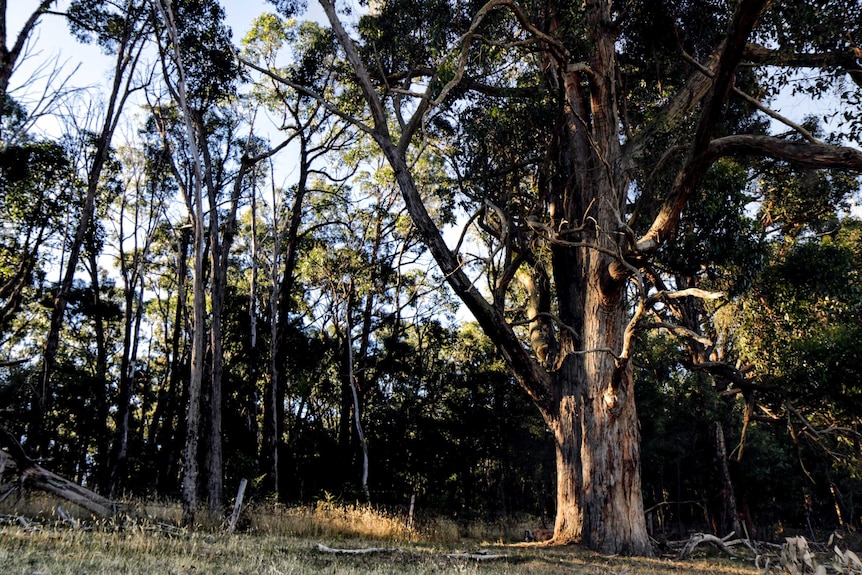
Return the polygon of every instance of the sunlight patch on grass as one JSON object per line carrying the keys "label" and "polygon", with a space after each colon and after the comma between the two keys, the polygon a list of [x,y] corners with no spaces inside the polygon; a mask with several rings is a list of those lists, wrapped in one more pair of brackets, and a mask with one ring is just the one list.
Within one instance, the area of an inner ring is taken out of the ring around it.
{"label": "sunlight patch on grass", "polygon": [[304,507],[262,506],[246,510],[246,516],[249,520],[248,530],[253,533],[293,537],[305,537],[331,539],[354,537],[377,540],[400,541],[414,541],[417,536],[416,532],[408,529],[404,518],[361,504],[347,505],[322,501],[313,507]]}

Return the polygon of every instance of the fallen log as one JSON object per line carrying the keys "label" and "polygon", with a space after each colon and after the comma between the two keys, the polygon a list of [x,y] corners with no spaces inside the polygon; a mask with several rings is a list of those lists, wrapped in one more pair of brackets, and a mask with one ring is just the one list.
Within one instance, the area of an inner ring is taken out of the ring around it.
{"label": "fallen log", "polygon": [[377,547],[353,549],[342,549],[332,548],[318,542],[316,549],[320,552],[335,554],[359,555],[364,554],[387,553],[404,553],[405,551],[399,548],[385,548]]}
{"label": "fallen log", "polygon": [[[332,548],[318,542],[316,549],[320,552],[336,554],[356,555],[360,555],[380,553],[410,553],[400,548],[387,548],[377,547],[353,549],[342,549]],[[442,554],[442,556],[452,559],[465,559],[479,561],[497,560],[509,557],[504,554],[494,554],[480,551],[475,553],[456,553]]]}
{"label": "fallen log", "polygon": [[103,497],[88,489],[58,475],[46,469],[31,459],[26,453],[17,438],[2,425],[0,425],[0,459],[3,463],[3,471],[10,471],[18,474],[20,484],[49,493],[75,504],[100,517],[110,517],[115,515],[117,511],[117,503]]}

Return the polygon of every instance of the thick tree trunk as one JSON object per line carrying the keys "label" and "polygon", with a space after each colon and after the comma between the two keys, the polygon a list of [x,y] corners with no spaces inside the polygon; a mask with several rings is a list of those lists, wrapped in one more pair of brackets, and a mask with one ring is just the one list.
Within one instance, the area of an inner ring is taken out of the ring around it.
{"label": "thick tree trunk", "polygon": [[[555,280],[561,297],[561,318],[578,333],[560,334],[561,364],[554,372],[554,398],[545,417],[555,437],[557,466],[557,516],[555,526],[555,543],[580,542],[592,549],[609,553],[649,555],[652,551],[646,528],[642,502],[640,470],[640,441],[631,370],[627,361],[618,359],[628,318],[621,287],[601,281],[610,260],[591,248],[557,248]],[[600,219],[602,210],[595,214]],[[573,273],[577,267],[582,273]]]}
{"label": "thick tree trunk", "polygon": [[[468,33],[460,38],[458,48],[465,56],[482,30],[482,21],[493,9],[510,10],[545,50],[541,70],[557,102],[559,115],[538,182],[539,198],[534,207],[537,234],[531,238],[554,252],[546,272],[537,270],[545,261],[534,253],[524,253],[531,270],[509,270],[523,274],[531,353],[506,317],[506,284],[499,288],[492,303],[486,300],[465,272],[459,254],[452,251],[427,209],[415,181],[406,153],[431,109],[440,104],[469,72],[463,69],[441,90],[435,91],[432,82],[423,97],[411,101],[410,121],[401,121],[407,106],[396,109],[401,129],[397,137],[390,133],[392,101],[383,100],[362,55],[341,23],[333,0],[319,0],[343,49],[367,105],[368,131],[387,157],[416,228],[455,293],[464,302],[544,416],[556,439],[558,472],[557,542],[581,541],[590,548],[610,553],[651,554],[642,507],[638,424],[630,365],[631,337],[637,325],[628,325],[624,284],[661,245],[672,238],[682,210],[717,157],[731,153],[749,153],[758,142],[775,148],[778,142],[737,138],[712,140],[746,42],[768,0],[739,0],[726,37],[713,51],[705,66],[709,73],[696,72],[663,107],[655,122],[634,134],[621,134],[627,122],[617,107],[623,100],[616,84],[623,75],[617,56],[620,26],[617,2],[596,0],[574,6],[557,0],[543,4],[543,10],[532,24],[516,2],[487,2],[476,14]],[[638,192],[631,184],[635,157],[655,142],[654,136],[694,120],[697,126],[684,162],[647,231],[639,240],[626,223],[629,196]],[[816,165],[850,164],[851,150],[817,150]],[[770,152],[780,158],[799,160],[802,150],[783,145]]]}
{"label": "thick tree trunk", "polygon": [[[557,473],[557,516],[555,526],[555,543],[579,542],[592,549],[609,553],[650,555],[651,548],[646,529],[641,496],[639,438],[634,402],[614,399],[607,393],[608,384],[600,378],[588,378],[583,385],[560,382],[562,394],[558,417],[551,423],[556,445]],[[627,390],[619,395],[631,395],[631,379],[627,377]]]}

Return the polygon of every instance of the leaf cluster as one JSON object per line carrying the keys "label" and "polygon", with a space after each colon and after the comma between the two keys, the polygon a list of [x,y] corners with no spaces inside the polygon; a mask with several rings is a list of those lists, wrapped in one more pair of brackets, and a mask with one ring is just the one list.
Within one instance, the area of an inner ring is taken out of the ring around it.
{"label": "leaf cluster", "polygon": [[226,12],[217,0],[181,0],[174,3],[175,16],[181,53],[189,87],[189,98],[193,109],[204,110],[211,104],[235,94],[239,68],[233,53],[231,42],[232,31],[224,22]]}

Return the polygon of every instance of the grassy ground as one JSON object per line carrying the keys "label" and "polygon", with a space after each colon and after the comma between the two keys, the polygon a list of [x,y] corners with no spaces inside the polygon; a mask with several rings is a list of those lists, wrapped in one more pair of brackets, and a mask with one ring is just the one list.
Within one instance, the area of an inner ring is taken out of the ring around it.
{"label": "grassy ground", "polygon": [[[365,555],[338,555],[316,551],[317,540],[255,535],[196,534],[182,537],[170,537],[150,532],[115,533],[47,530],[34,532],[8,527],[0,531],[0,562],[4,574],[56,575],[105,574],[217,574],[221,575],[314,574],[428,574],[507,574],[556,575],[560,573],[650,575],[675,573],[698,574],[755,574],[753,566],[716,559],[679,562],[653,559],[635,559],[599,556],[574,547],[554,547],[481,545],[482,549],[507,555],[507,559],[479,562],[474,560],[447,558],[444,553],[455,551],[476,551],[480,546],[439,548],[419,544],[399,545],[403,551]],[[373,543],[366,540],[343,540],[327,543],[332,547],[361,548]]]}
{"label": "grassy ground", "polygon": [[[10,513],[0,528],[0,575],[163,574],[265,575],[386,574],[438,575],[442,574],[581,575],[603,574],[650,575],[677,573],[694,574],[757,574],[750,561],[736,561],[715,557],[682,562],[658,559],[637,559],[601,556],[576,547],[548,547],[534,544],[504,543],[506,529],[493,525],[466,527],[438,520],[411,531],[406,530],[401,519],[361,508],[326,505],[310,509],[249,510],[241,533],[229,534],[219,530],[188,532],[163,523],[164,515],[154,519],[151,508],[145,510],[149,518],[97,524],[84,522],[78,530],[48,514],[25,525]],[[319,542],[338,550],[375,547],[398,548],[394,551],[360,555],[335,554],[318,550]],[[446,557],[451,553],[480,551],[506,555],[504,559],[489,561]]]}

